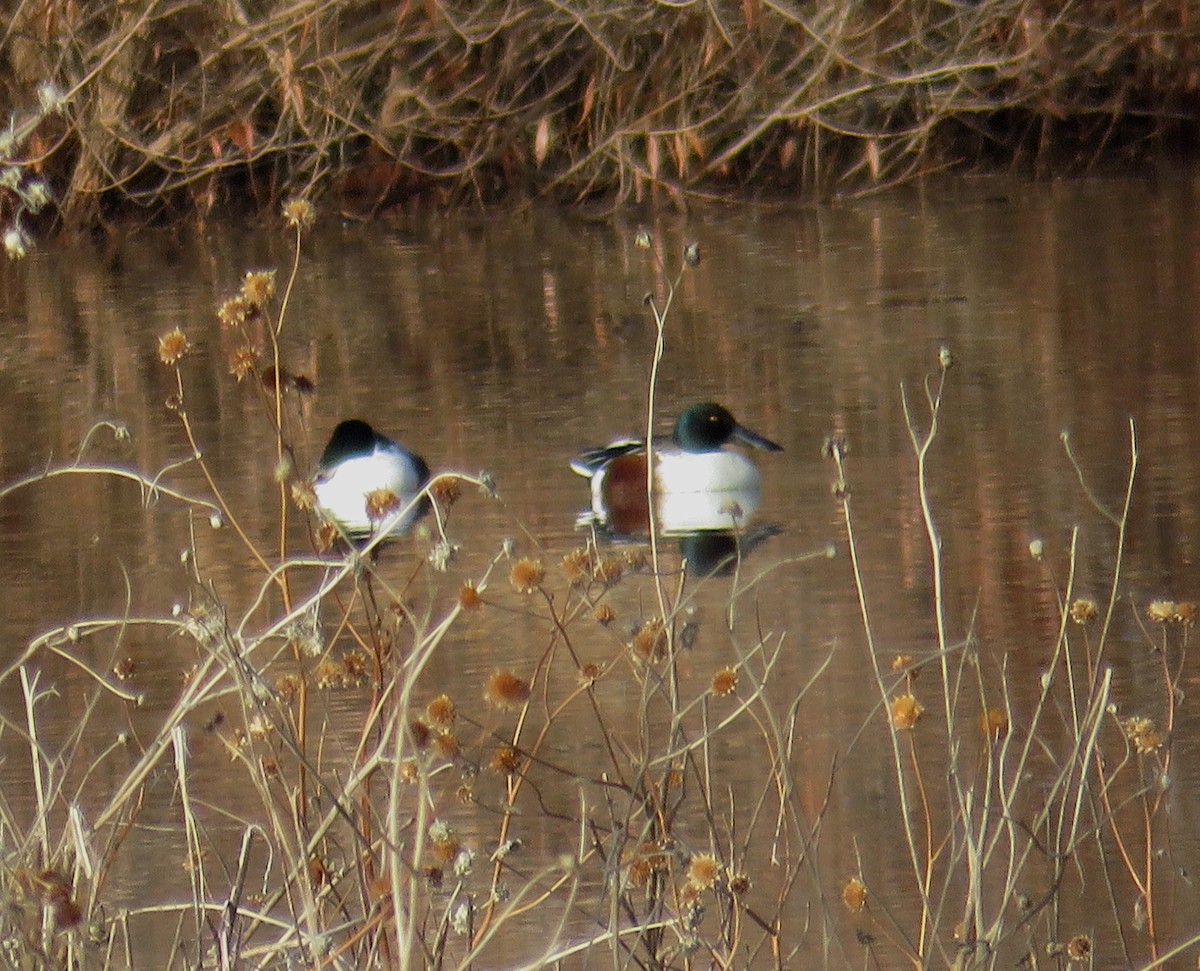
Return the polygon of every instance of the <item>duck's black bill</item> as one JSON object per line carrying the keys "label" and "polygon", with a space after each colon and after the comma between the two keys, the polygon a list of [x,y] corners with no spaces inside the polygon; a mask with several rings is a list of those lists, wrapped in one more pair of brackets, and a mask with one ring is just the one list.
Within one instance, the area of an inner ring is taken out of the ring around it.
{"label": "duck's black bill", "polygon": [[733,436],[740,442],[750,447],[760,450],[774,452],[783,450],[780,445],[738,424],[734,429]]}

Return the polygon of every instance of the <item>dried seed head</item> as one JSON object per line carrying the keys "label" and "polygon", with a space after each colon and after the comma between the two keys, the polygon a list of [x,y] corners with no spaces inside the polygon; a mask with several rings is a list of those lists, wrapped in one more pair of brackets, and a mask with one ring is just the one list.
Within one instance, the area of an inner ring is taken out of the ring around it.
{"label": "dried seed head", "polygon": [[30,244],[30,238],[22,226],[12,225],[3,233],[3,243],[6,254],[10,260],[21,259],[27,255]]}
{"label": "dried seed head", "polygon": [[1148,754],[1160,749],[1164,742],[1163,736],[1157,729],[1151,719],[1140,717],[1130,717],[1122,720],[1121,725],[1127,739],[1132,742],[1138,754]]}
{"label": "dried seed head", "polygon": [[1081,625],[1087,623],[1095,618],[1098,612],[1098,607],[1095,601],[1084,598],[1079,598],[1072,603],[1070,609],[1070,617],[1076,623]]}
{"label": "dried seed head", "polygon": [[399,496],[394,492],[385,488],[373,490],[366,495],[366,511],[369,518],[373,521],[378,522],[399,509],[402,504]]}
{"label": "dried seed head", "polygon": [[282,210],[283,217],[288,227],[301,231],[308,229],[314,224],[316,216],[315,209],[307,199],[297,197],[285,201]]}
{"label": "dried seed head", "polygon": [[312,481],[305,480],[293,482],[291,486],[291,495],[294,504],[301,510],[312,510],[316,504],[316,495]]}
{"label": "dried seed head", "polygon": [[1161,600],[1151,601],[1147,608],[1147,616],[1151,621],[1159,623],[1165,623],[1173,619],[1176,612],[1176,608],[1174,603],[1170,601]]}
{"label": "dried seed head", "polygon": [[725,697],[735,692],[738,684],[738,673],[735,668],[725,667],[715,673],[712,679],[710,691],[713,695],[719,697]]}
{"label": "dried seed head", "polygon": [[629,883],[634,887],[642,887],[646,885],[653,871],[649,861],[643,858],[638,858],[631,863],[629,869]]}
{"label": "dried seed head", "polygon": [[657,843],[652,841],[646,841],[639,846],[629,868],[629,879],[631,884],[635,886],[644,886],[653,873],[664,871],[668,867],[667,855],[663,848]]}
{"label": "dried seed head", "polygon": [[582,665],[579,670],[579,683],[587,685],[594,683],[600,677],[603,672],[601,666],[595,663],[591,662]]}
{"label": "dried seed head", "polygon": [[448,508],[454,505],[462,496],[462,481],[458,476],[440,475],[430,487],[430,493],[433,498],[442,508]]}
{"label": "dried seed head", "polygon": [[165,365],[172,366],[177,365],[186,355],[190,348],[189,340],[179,327],[159,337],[158,351],[160,359]]}
{"label": "dried seed head", "polygon": [[561,567],[569,582],[574,585],[585,583],[591,572],[591,559],[589,551],[585,548],[581,547],[568,553],[561,561]]}
{"label": "dried seed head", "polygon": [[515,773],[520,765],[520,758],[516,749],[509,746],[503,746],[494,750],[489,765],[492,770],[498,773],[508,775]]}
{"label": "dried seed head", "polygon": [[729,888],[731,893],[736,897],[740,897],[744,896],[750,891],[752,884],[747,874],[743,873],[736,873],[731,876],[729,880]]}
{"label": "dried seed head", "polygon": [[313,678],[318,687],[322,689],[329,689],[337,686],[341,683],[342,668],[330,658],[322,658],[317,664],[313,672]]}
{"label": "dried seed head", "polygon": [[661,620],[656,618],[645,622],[634,636],[630,646],[636,655],[644,660],[649,661],[661,660],[666,655],[667,641],[667,636]]}
{"label": "dried seed head", "polygon": [[1195,615],[1195,605],[1190,602],[1177,602],[1161,600],[1150,602],[1147,608],[1147,615],[1149,619],[1157,623],[1178,623],[1190,626],[1194,621]]}
{"label": "dried seed head", "polygon": [[908,692],[894,697],[892,704],[892,720],[897,729],[913,729],[925,710],[923,706],[912,693]]}
{"label": "dried seed head", "polygon": [[251,271],[246,273],[243,281],[241,295],[250,306],[258,310],[262,310],[276,293],[275,270],[266,271]]}
{"label": "dried seed head", "polygon": [[340,683],[341,673],[340,667],[330,659],[326,658],[318,663],[314,671],[314,679],[318,687],[322,689],[328,689],[334,687]]}
{"label": "dried seed head", "polygon": [[428,725],[419,719],[415,719],[409,722],[409,731],[413,741],[414,746],[419,750],[425,749],[431,741],[432,733]]}
{"label": "dried seed head", "polygon": [[485,699],[497,708],[508,709],[522,705],[529,699],[531,692],[530,686],[523,680],[510,671],[505,670],[494,672],[488,680],[484,695]]}
{"label": "dried seed head", "polygon": [[988,741],[994,742],[1007,734],[1009,726],[1008,717],[1004,709],[997,707],[991,707],[980,713],[979,726],[981,732]]}
{"label": "dried seed head", "polygon": [[593,574],[597,580],[609,586],[616,584],[621,578],[625,567],[620,560],[613,558],[604,558],[597,563]]}
{"label": "dried seed head", "polygon": [[865,905],[867,896],[867,889],[864,883],[857,877],[851,877],[842,889],[842,898],[845,905],[850,911],[856,913],[861,912]]}
{"label": "dried seed head", "polygon": [[242,345],[232,351],[229,357],[229,370],[239,383],[245,378],[254,374],[257,369],[260,359],[259,351],[249,345]]}
{"label": "dried seed head", "polygon": [[447,729],[452,728],[457,716],[456,707],[452,699],[447,694],[442,694],[428,703],[426,711],[426,716],[430,724],[438,728]]}
{"label": "dried seed head", "polygon": [[223,328],[228,329],[243,326],[256,309],[243,296],[239,295],[228,299],[218,308],[217,315]]}
{"label": "dried seed head", "polygon": [[275,691],[283,700],[289,700],[295,697],[299,692],[301,685],[301,680],[299,676],[295,674],[284,674],[275,680]]}
{"label": "dried seed head", "polygon": [[473,612],[479,610],[483,603],[479,591],[471,581],[466,581],[459,589],[458,597],[460,608],[465,612]]}
{"label": "dried seed head", "polygon": [[318,528],[316,539],[316,544],[319,551],[324,552],[331,550],[336,543],[339,535],[337,528],[333,523],[325,522]]}
{"label": "dried seed head", "polygon": [[699,854],[691,858],[686,871],[686,878],[688,883],[696,889],[702,891],[712,888],[716,883],[721,871],[720,865],[714,856],[710,854]]}
{"label": "dried seed head", "polygon": [[444,731],[439,733],[435,741],[435,746],[439,754],[444,758],[453,759],[461,754],[461,744],[455,735],[449,731]]}
{"label": "dried seed head", "polygon": [[1066,947],[1066,953],[1069,960],[1079,962],[1087,960],[1091,953],[1091,941],[1089,936],[1080,934],[1071,938]]}
{"label": "dried seed head", "polygon": [[459,839],[448,827],[438,828],[435,836],[436,824],[430,828],[430,842],[435,857],[440,863],[447,864],[452,863],[457,856],[461,847]]}
{"label": "dried seed head", "polygon": [[545,569],[540,561],[529,558],[523,558],[516,561],[513,565],[510,572],[510,582],[514,588],[523,593],[530,594],[537,590],[545,580]]}
{"label": "dried seed head", "polygon": [[251,717],[247,725],[248,730],[251,736],[256,739],[264,739],[273,733],[275,728],[272,722],[264,715],[258,714]]}
{"label": "dried seed head", "polygon": [[367,677],[369,668],[367,655],[361,651],[355,650],[345,654],[342,659],[342,673],[343,683],[348,686],[361,684]]}
{"label": "dried seed head", "polygon": [[598,623],[602,625],[608,625],[617,617],[612,607],[607,604],[599,604],[593,609],[592,614],[593,619]]}

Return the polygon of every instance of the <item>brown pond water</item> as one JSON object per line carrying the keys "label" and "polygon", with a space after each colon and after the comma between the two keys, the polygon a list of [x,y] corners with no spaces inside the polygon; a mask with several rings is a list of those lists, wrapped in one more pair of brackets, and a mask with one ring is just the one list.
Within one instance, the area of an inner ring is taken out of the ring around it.
{"label": "brown pond water", "polygon": [[[1200,929],[1200,723],[1196,658],[1185,655],[1188,628],[1146,619],[1149,602],[1200,597],[1200,202],[1195,185],[1100,181],[1035,187],[1005,182],[955,182],[807,211],[716,209],[645,223],[672,278],[685,241],[701,242],[702,264],[684,275],[670,313],[657,399],[664,419],[692,400],[715,398],[786,451],[757,457],[764,478],[761,520],[779,528],[745,559],[733,634],[722,624],[734,579],[691,581],[681,691],[702,697],[713,673],[765,638],[784,637],[767,704],[786,728],[789,703],[815,678],[796,710],[787,808],[816,832],[803,865],[770,862],[776,808],[760,723],[742,716],[709,746],[714,811],[752,882],[747,905],[781,924],[780,946],[792,967],[906,967],[901,946],[923,947],[931,967],[953,962],[968,872],[961,841],[940,842],[955,811],[945,780],[952,763],[992,833],[1012,827],[997,856],[1034,851],[1020,867],[991,862],[981,918],[1004,918],[997,967],[1034,953],[1037,966],[1059,966],[1046,948],[1089,934],[1097,967],[1141,966]],[[466,492],[450,515],[459,556],[444,576],[419,566],[430,541],[412,536],[383,552],[380,579],[410,590],[415,609],[440,615],[510,536],[519,552],[544,559],[560,605],[570,596],[556,564],[585,538],[573,525],[588,492],[566,463],[580,449],[642,428],[654,330],[643,294],[665,295],[666,278],[635,243],[636,219],[589,222],[556,212],[428,218],[387,226],[319,224],[306,249],[283,340],[285,360],[318,388],[292,415],[298,465],[310,469],[334,423],[355,414],[422,452],[435,469],[488,470],[502,501]],[[179,420],[164,407],[176,379],[157,359],[157,336],[180,325],[195,347],[183,366],[186,409],[222,494],[253,541],[270,550],[279,525],[274,440],[259,396],[227,374],[232,341],[213,314],[247,269],[290,263],[287,235],[218,228],[203,235],[150,233],[117,244],[42,246],[24,262],[0,267],[0,485],[71,461],[99,418],[129,427],[127,443],[97,431],[85,457],[140,470],[192,495],[212,496],[189,451]],[[146,504],[136,483],[94,474],[49,478],[0,495],[0,685],[3,866],[39,857],[26,708],[14,662],[42,631],[91,618],[164,617],[203,600],[192,566],[239,623],[263,577],[232,529],[216,531],[165,495]],[[53,806],[45,839],[52,850],[71,845],[62,822],[69,803],[91,824],[159,728],[200,652],[189,638],[135,627],[35,649],[25,671],[48,696],[34,708]],[[888,694],[898,693],[892,657],[936,658],[935,590],[901,388],[922,430],[930,421],[922,390],[944,345],[954,355],[928,471],[932,510],[942,536],[949,671],[962,679],[958,761],[951,760],[936,662],[914,684],[926,717],[897,740],[919,859],[927,857],[917,778],[931,795],[934,921],[922,946],[921,895],[904,831],[893,748],[868,650],[833,464],[821,455],[827,435],[844,435],[858,560]],[[150,903],[187,904],[193,894],[174,758],[168,757],[145,780],[145,799],[129,830],[104,826],[93,839],[112,859],[102,887],[80,877],[76,892],[110,919],[126,912],[137,967],[186,966],[213,935]],[[419,703],[445,691],[489,732],[513,723],[480,701],[487,676],[504,665],[529,678],[547,643],[545,613],[511,590],[501,565],[484,609],[455,625],[422,678]],[[209,898],[224,900],[244,819],[263,822],[262,802],[228,754],[233,709],[218,699],[186,720],[193,805],[203,831]],[[1103,764],[1081,747],[1086,786],[1059,793],[1050,783],[1073,758],[1067,675],[1086,681],[1118,552],[1119,532],[1088,497],[1062,445],[1064,430],[1094,498],[1119,514],[1129,476],[1131,419],[1139,453],[1113,618],[1102,658],[1116,712],[1099,718]],[[987,807],[977,671],[989,705],[1002,706],[1002,672],[1012,705],[1006,772],[1030,736],[1047,670],[1057,674],[1012,811]],[[596,871],[560,929],[557,908],[512,922],[478,964],[500,967],[594,932],[607,907]],[[579,828],[552,815],[578,816],[581,785],[557,776],[517,818],[526,875],[574,848]],[[332,776],[345,775],[370,690],[316,691],[311,724],[326,739],[318,761]],[[618,621],[577,636],[582,658],[628,670],[619,645],[656,608],[652,584],[631,577],[613,592]],[[609,768],[591,707],[577,703],[553,724],[544,757],[590,777]],[[1139,715],[1167,725],[1163,640],[1177,691],[1168,746],[1143,755],[1126,748],[1118,718]],[[1074,664],[1053,661],[1076,535],[1072,596],[1094,597],[1102,615],[1085,628],[1067,624]],[[499,816],[448,803],[437,807],[484,858],[494,850]],[[638,693],[626,672],[601,691],[616,736]],[[66,654],[102,673],[130,658],[124,690],[141,695],[141,705],[123,704]],[[695,853],[710,849],[702,812],[690,803],[674,832]],[[866,912],[847,911],[841,888],[856,873],[870,888]],[[1120,850],[1151,883],[1151,932]],[[496,807],[503,785],[484,771],[475,786],[478,805]],[[310,550],[305,523],[293,512],[289,550]],[[734,966],[771,966],[766,949],[738,955]],[[275,871],[256,857],[249,883],[273,884]],[[712,698],[713,719],[733,708]]]}

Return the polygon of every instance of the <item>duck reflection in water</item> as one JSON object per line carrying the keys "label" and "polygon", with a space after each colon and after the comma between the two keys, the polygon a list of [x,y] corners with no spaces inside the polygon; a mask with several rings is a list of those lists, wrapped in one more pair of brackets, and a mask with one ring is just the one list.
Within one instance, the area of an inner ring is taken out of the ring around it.
{"label": "duck reflection in water", "polygon": [[692,532],[678,537],[680,555],[689,573],[700,577],[723,576],[733,573],[735,567],[766,540],[782,531],[777,524],[763,524],[740,532],[731,530],[709,530]]}
{"label": "duck reflection in water", "polygon": [[[659,534],[678,538],[691,572],[707,576],[732,563],[779,529],[772,527],[749,531],[745,528],[761,504],[761,482],[758,469],[746,454],[730,446],[738,444],[762,451],[782,451],[781,446],[738,423],[727,409],[710,401],[692,405],[680,415],[669,438],[655,439],[652,451],[654,519]],[[600,528],[617,540],[646,536],[650,523],[650,497],[645,439],[625,439],[583,452],[570,463],[574,471],[590,480],[591,508],[579,517],[578,525]]]}

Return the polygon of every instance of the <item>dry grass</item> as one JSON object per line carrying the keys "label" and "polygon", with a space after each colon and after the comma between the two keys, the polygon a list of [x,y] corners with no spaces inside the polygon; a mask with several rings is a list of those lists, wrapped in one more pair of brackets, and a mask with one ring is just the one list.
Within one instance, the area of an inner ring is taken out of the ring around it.
{"label": "dry grass", "polygon": [[67,96],[66,110],[0,150],[0,163],[49,178],[66,223],[88,225],[115,211],[204,216],[215,210],[274,208],[288,192],[333,193],[343,208],[363,214],[416,196],[451,204],[540,195],[567,202],[599,197],[618,201],[779,190],[803,195],[897,183],[941,166],[1035,164],[1053,172],[1079,171],[1104,158],[1135,159],[1172,144],[1194,151],[1193,103],[1200,86],[1200,19],[1183,0],[970,3],[738,4],[591,2],[531,7],[492,0],[418,3],[159,0],[131,6],[8,0],[0,40],[0,102],[18,107],[17,128],[41,83],[51,82]]}
{"label": "dry grass", "polygon": [[[13,967],[543,967],[551,964],[656,968],[831,966],[993,967],[1023,959],[1087,960],[1095,927],[1116,928],[1121,951],[1102,960],[1150,969],[1197,945],[1161,929],[1160,902],[1173,877],[1161,863],[1176,694],[1195,610],[1188,604],[1155,602],[1148,609],[1144,636],[1162,660],[1161,703],[1152,711],[1117,715],[1107,654],[1138,454],[1131,426],[1128,490],[1115,511],[1095,501],[1116,536],[1111,592],[1100,605],[1076,597],[1072,574],[1046,577],[1062,620],[1032,709],[1014,705],[1008,669],[971,636],[953,642],[942,589],[941,542],[928,482],[951,365],[948,352],[923,388],[921,413],[905,398],[934,592],[935,646],[920,658],[885,656],[860,565],[845,445],[828,443],[862,622],[864,658],[878,703],[855,744],[891,766],[896,842],[909,882],[896,886],[894,860],[860,859],[855,875],[822,871],[822,845],[853,843],[862,824],[829,811],[839,766],[801,780],[797,741],[832,648],[817,656],[803,684],[776,677],[787,638],[757,613],[754,591],[773,581],[777,566],[734,579],[720,630],[733,660],[703,677],[680,678],[684,616],[704,585],[633,554],[620,559],[594,545],[520,557],[500,538],[483,568],[465,571],[444,505],[471,483],[490,493],[489,481],[447,473],[429,484],[435,512],[426,554],[405,587],[395,588],[369,551],[295,553],[286,542],[288,517],[307,514],[303,476],[287,461],[304,384],[280,348],[309,210],[290,204],[297,256],[283,285],[254,273],[221,314],[234,336],[230,381],[249,380],[276,437],[279,542],[255,544],[210,471],[187,410],[195,388],[186,333],[161,335],[157,351],[174,384],[168,405],[210,487],[202,497],[169,488],[172,467],[150,475],[84,462],[46,470],[0,489],[0,502],[55,475],[126,475],[199,528],[231,528],[244,546],[250,606],[233,615],[192,550],[194,600],[173,616],[91,618],[39,634],[0,670],[5,732],[27,744],[32,813],[0,800],[0,937]],[[140,697],[125,688],[118,646],[137,630],[165,630],[196,662],[185,684],[145,730],[100,743],[103,716],[134,713]],[[433,665],[480,610],[531,620],[542,639],[487,676],[473,697],[454,697]],[[149,791],[165,777],[172,782],[166,824],[184,836],[190,899],[112,903],[137,858]],[[368,686],[352,739],[334,739],[309,712],[315,694],[350,684]],[[1078,880],[1106,888],[1111,905],[1086,929],[1064,923],[1061,889]],[[53,671],[69,671],[78,714],[63,735],[44,728],[60,685]],[[199,782],[192,742],[216,736],[226,751],[219,784]],[[412,608],[416,576],[448,593],[441,613]],[[663,354],[674,285],[651,305]],[[731,743],[739,751],[739,784],[723,780],[717,748]],[[234,819],[241,841],[221,843],[210,831],[214,818]],[[170,952],[136,952],[148,929]],[[592,758],[563,758],[586,739]],[[679,272],[701,272],[685,254]]]}

